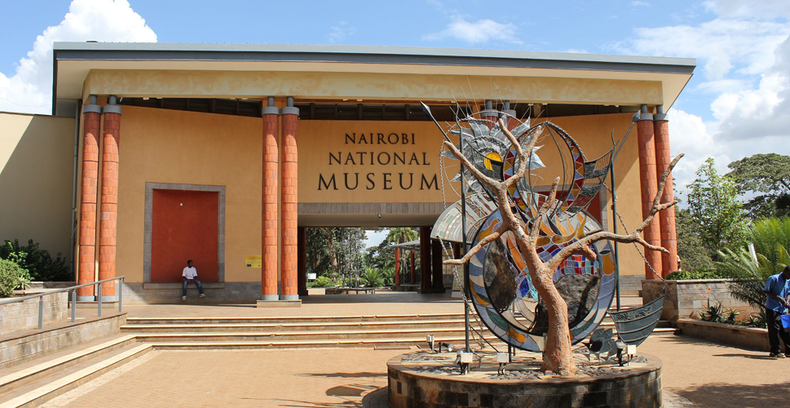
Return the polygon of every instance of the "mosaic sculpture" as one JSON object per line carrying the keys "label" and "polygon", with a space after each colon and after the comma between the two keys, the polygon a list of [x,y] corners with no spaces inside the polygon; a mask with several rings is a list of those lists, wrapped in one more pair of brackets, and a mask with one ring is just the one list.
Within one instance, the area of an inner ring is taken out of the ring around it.
{"label": "mosaic sculpture", "polygon": [[[658,192],[649,214],[640,225],[629,234],[616,234],[605,231],[586,211],[592,200],[603,188],[613,160],[614,148],[598,159],[588,160],[574,139],[559,126],[547,121],[532,126],[502,111],[486,111],[459,117],[447,133],[436,123],[445,135],[443,156],[459,160],[465,170],[453,180],[458,181],[463,177],[468,188],[465,192],[468,225],[465,238],[459,231],[461,201],[447,209],[436,223],[437,238],[454,234],[473,247],[460,259],[447,260],[445,264],[462,265],[468,263],[471,301],[487,328],[503,341],[519,349],[544,352],[542,370],[570,376],[577,372],[571,353],[571,346],[589,336],[605,316],[613,298],[616,281],[614,256],[610,242],[637,243],[648,249],[668,252],[664,248],[647,243],[640,234],[657,213],[676,204],[658,202],[668,175],[682,155],[675,158],[661,178]],[[532,172],[545,166],[537,155],[539,141],[551,141],[566,149],[571,161],[572,175],[564,191],[559,191],[561,177],[557,177],[548,191],[534,189]]]}

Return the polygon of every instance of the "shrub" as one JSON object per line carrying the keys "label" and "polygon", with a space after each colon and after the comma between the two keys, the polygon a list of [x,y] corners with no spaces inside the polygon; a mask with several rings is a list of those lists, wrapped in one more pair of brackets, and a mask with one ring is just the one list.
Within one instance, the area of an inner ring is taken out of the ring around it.
{"label": "shrub", "polygon": [[767,328],[767,320],[765,310],[761,309],[760,313],[754,313],[750,314],[745,324],[749,326],[760,328]]}
{"label": "shrub", "polygon": [[32,239],[28,241],[27,246],[22,246],[16,239],[12,241],[6,240],[0,250],[0,258],[10,260],[18,264],[22,269],[27,270],[32,280],[45,281],[73,281],[74,279],[65,260],[59,252],[54,260],[48,251],[40,248],[39,243],[35,243]]}
{"label": "shrub", "polygon": [[709,279],[720,279],[725,276],[720,273],[714,269],[699,269],[692,271],[676,271],[671,273],[667,275],[666,280],[686,280]]}
{"label": "shrub", "polygon": [[26,273],[15,263],[11,261],[3,259],[0,259],[0,297],[9,297],[13,296],[13,290],[21,286],[25,287],[29,281],[26,278]]}
{"label": "shrub", "polygon": [[319,276],[316,280],[309,285],[309,286],[319,288],[323,288],[333,286],[334,282],[329,277],[323,276]]}
{"label": "shrub", "polygon": [[365,272],[362,278],[366,286],[373,287],[380,287],[384,286],[385,282],[385,277],[379,270],[372,268],[368,268]]}
{"label": "shrub", "polygon": [[705,321],[711,322],[720,323],[724,322],[725,318],[724,314],[725,312],[721,302],[715,305],[708,304],[707,310],[699,313],[700,320]]}

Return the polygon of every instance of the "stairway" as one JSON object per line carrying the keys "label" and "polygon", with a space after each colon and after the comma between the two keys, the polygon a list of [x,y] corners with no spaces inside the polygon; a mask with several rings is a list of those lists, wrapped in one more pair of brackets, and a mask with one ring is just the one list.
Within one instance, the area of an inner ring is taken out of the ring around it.
{"label": "stairway", "polygon": [[433,334],[438,341],[462,344],[464,340],[463,314],[416,314],[406,315],[337,317],[179,318],[127,318],[127,324],[122,326],[119,334],[93,342],[80,344],[63,351],[39,357],[21,364],[13,365],[0,370],[0,408],[35,407],[137,358],[152,350],[191,349],[251,349],[348,347],[407,348],[417,345],[424,345],[428,334]]}
{"label": "stairway", "polygon": [[[407,348],[426,345],[426,336],[433,335],[436,342],[450,343],[457,347],[464,344],[464,317],[462,313],[442,314],[381,315],[326,317],[265,317],[223,318],[217,317],[195,318],[127,318],[119,334],[90,343],[78,345],[64,351],[44,356],[0,370],[0,408],[34,407],[127,363],[151,350],[275,349],[364,347],[385,348]],[[654,336],[675,332],[664,322],[659,322],[660,326],[654,332]],[[499,348],[507,348],[486,330],[485,337]],[[601,327],[615,329],[611,319],[607,316]]]}
{"label": "stairway", "polygon": [[433,334],[437,340],[453,342],[463,341],[464,335],[463,314],[424,314],[420,315],[401,315],[338,317],[267,317],[241,318],[127,318],[127,324],[121,327],[122,333],[136,336],[138,340],[158,349],[226,349],[354,347],[407,347],[425,343],[426,336]]}

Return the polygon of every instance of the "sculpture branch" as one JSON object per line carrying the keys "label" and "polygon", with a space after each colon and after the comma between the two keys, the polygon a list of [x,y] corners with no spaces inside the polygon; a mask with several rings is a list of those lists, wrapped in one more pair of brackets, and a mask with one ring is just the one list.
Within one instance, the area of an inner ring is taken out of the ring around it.
{"label": "sculpture branch", "polygon": [[506,232],[508,229],[506,224],[502,223],[495,232],[489,235],[484,238],[476,245],[467,252],[462,258],[458,259],[453,259],[445,260],[443,263],[447,265],[462,265],[469,261],[469,259],[482,249],[484,246],[500,237],[502,233]]}
{"label": "sculpture branch", "polygon": [[675,205],[680,201],[676,199],[667,203],[660,203],[660,197],[662,193],[669,175],[683,155],[682,153],[672,160],[669,166],[664,172],[661,177],[657,195],[654,199],[651,209],[647,216],[638,227],[629,234],[616,234],[604,231],[600,231],[589,235],[563,248],[546,263],[550,270],[555,270],[566,259],[577,251],[579,246],[589,247],[589,245],[602,240],[609,240],[621,243],[637,243],[648,249],[668,253],[670,252],[665,248],[658,246],[649,243],[641,237],[642,231],[647,227],[658,212]]}
{"label": "sculpture branch", "polygon": [[540,228],[540,224],[550,208],[554,206],[556,202],[556,193],[558,189],[560,178],[556,177],[553,182],[547,199],[539,209],[537,215],[535,216],[532,228],[531,228],[529,236],[534,241],[538,236]]}
{"label": "sculpture branch", "polygon": [[458,159],[472,174],[475,178],[487,186],[495,190],[499,189],[497,186],[502,183],[492,179],[484,174],[474,166],[464,154],[460,152],[456,146],[448,141],[444,141],[443,143]]}

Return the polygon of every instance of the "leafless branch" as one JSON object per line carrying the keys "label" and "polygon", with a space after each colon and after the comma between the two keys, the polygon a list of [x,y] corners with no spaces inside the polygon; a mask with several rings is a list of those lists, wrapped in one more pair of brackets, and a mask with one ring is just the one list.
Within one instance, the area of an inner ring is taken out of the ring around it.
{"label": "leafless branch", "polygon": [[[443,263],[447,265],[463,265],[482,248],[489,243],[499,238],[504,232],[508,231],[506,223],[502,223],[493,233],[485,237],[480,241],[472,248],[460,259],[453,259],[445,260]],[[467,237],[463,237],[464,240]]]}
{"label": "leafless branch", "polygon": [[660,203],[660,197],[665,185],[668,176],[683,154],[680,154],[672,161],[661,177],[658,192],[653,202],[653,205],[648,215],[636,229],[629,234],[616,234],[604,231],[600,231],[589,235],[567,246],[561,250],[546,263],[550,270],[555,270],[560,264],[577,250],[576,246],[582,246],[587,247],[596,242],[603,240],[608,240],[620,243],[637,243],[648,249],[668,253],[668,249],[651,244],[644,240],[641,235],[642,231],[647,227],[658,212],[675,205],[680,201],[677,199],[667,203]]}
{"label": "leafless branch", "polygon": [[484,174],[473,165],[465,155],[461,153],[455,145],[447,141],[442,142],[474,176],[481,182],[491,188],[497,190],[498,188],[497,186],[502,183],[492,179]]}

